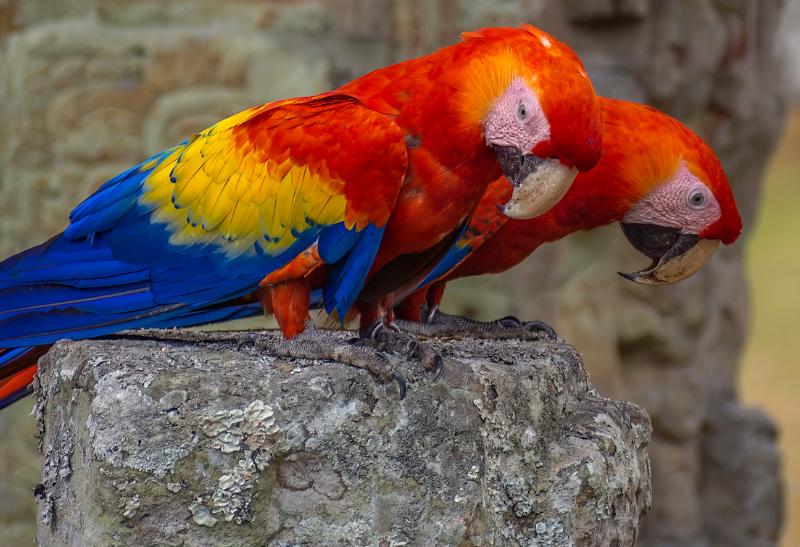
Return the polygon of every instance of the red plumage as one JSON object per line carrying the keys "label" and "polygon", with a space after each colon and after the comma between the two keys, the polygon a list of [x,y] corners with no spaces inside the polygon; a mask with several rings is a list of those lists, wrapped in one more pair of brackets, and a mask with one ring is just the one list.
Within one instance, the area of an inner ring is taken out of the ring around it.
{"label": "red plumage", "polygon": [[[435,248],[451,239],[467,220],[490,182],[501,174],[495,153],[486,145],[482,125],[484,116],[515,74],[528,78],[536,89],[551,128],[551,135],[538,148],[566,164],[585,168],[592,167],[599,157],[602,129],[602,120],[598,102],[583,68],[574,52],[550,36],[532,27],[488,29],[464,35],[464,41],[426,56],[376,70],[343,86],[333,93],[355,97],[364,105],[393,119],[405,133],[408,146],[408,168],[404,183],[390,216],[362,298],[357,304],[362,328],[379,318],[420,281],[435,263]],[[353,187],[353,203],[371,199],[373,188]],[[303,313],[302,307],[292,304],[294,313]],[[399,263],[393,263],[397,258],[416,256]],[[275,313],[287,321],[289,313]]]}
{"label": "red plumage", "polygon": [[[357,308],[362,314],[362,325],[383,318],[396,300],[419,283],[467,222],[489,182],[501,175],[496,153],[487,145],[484,124],[488,113],[515,78],[522,79],[538,99],[550,130],[534,151],[583,170],[592,166],[599,156],[602,128],[599,102],[578,57],[568,47],[538,29],[526,25],[521,28],[486,29],[466,34],[461,42],[428,55],[374,71],[330,93],[270,103],[239,113],[194,136],[188,142],[154,157],[126,175],[145,180],[139,201],[151,208],[154,223],[166,225],[173,233],[169,245],[180,246],[212,241],[236,256],[246,256],[256,244],[265,255],[277,253],[303,230],[343,222],[347,228],[386,227]],[[275,314],[287,338],[301,332],[308,313],[309,289],[325,283],[323,261],[304,252],[279,271],[265,271],[259,298]],[[72,238],[112,229],[94,207],[109,195],[82,205],[84,225],[70,227]],[[344,215],[329,211],[320,219],[328,198],[335,201],[344,195]],[[18,369],[5,365],[0,377],[26,378]]]}
{"label": "red plumage", "polygon": [[475,248],[462,263],[437,282],[416,292],[396,310],[399,318],[418,321],[420,305],[439,306],[446,282],[463,277],[503,272],[518,264],[544,243],[555,241],[576,231],[587,230],[621,220],[633,205],[673,175],[681,162],[710,188],[720,205],[720,219],[699,234],[703,238],[718,239],[727,244],[736,240],[743,228],[730,185],[719,161],[710,146],[683,124],[649,106],[609,99],[602,99],[605,126],[601,159],[595,168],[579,175],[564,198],[547,213],[529,220],[508,219],[496,207],[506,199],[508,183],[504,178],[493,181],[483,198],[466,237]]}

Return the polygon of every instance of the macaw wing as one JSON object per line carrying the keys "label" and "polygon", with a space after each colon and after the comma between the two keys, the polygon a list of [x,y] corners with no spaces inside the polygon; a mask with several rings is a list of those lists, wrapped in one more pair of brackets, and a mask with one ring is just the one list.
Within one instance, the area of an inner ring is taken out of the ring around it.
{"label": "macaw wing", "polygon": [[347,265],[329,288],[331,306],[344,315],[364,281],[406,172],[407,155],[402,131],[390,118],[368,109],[350,96],[330,94],[267,104],[230,117],[110,180],[72,212],[69,226],[60,236],[0,263],[0,347],[46,344],[61,338],[83,338],[158,323],[197,308],[253,291],[264,276],[285,264],[318,239],[321,258],[334,265]]}
{"label": "macaw wing", "polygon": [[499,207],[510,198],[512,190],[510,182],[504,177],[500,177],[490,184],[473,213],[469,224],[461,237],[449,249],[445,255],[436,265],[417,288],[423,288],[441,278],[456,267],[488,240],[498,232],[508,219],[501,211]]}

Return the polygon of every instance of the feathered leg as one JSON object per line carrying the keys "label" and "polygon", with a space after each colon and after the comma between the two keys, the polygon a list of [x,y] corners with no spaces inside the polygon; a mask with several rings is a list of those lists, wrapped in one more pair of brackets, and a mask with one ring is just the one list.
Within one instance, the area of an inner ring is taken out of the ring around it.
{"label": "feathered leg", "polygon": [[265,298],[269,298],[269,309],[275,317],[283,334],[287,339],[291,339],[301,333],[309,316],[310,298],[310,288],[306,278],[288,280],[259,290],[259,297],[264,304]]}

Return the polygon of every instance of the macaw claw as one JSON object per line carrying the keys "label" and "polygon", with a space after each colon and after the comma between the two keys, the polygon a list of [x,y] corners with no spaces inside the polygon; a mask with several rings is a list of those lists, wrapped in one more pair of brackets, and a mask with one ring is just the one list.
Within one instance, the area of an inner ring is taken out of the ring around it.
{"label": "macaw claw", "polygon": [[398,385],[399,397],[400,401],[404,399],[406,395],[406,381],[403,375],[394,370],[393,374],[394,378]]}
{"label": "macaw claw", "polygon": [[541,332],[547,335],[552,340],[557,340],[557,335],[554,329],[548,324],[542,321],[526,321],[524,322],[514,316],[506,316],[496,321],[502,326],[509,329],[525,329],[531,332]]}
{"label": "macaw claw", "polygon": [[[429,344],[418,340],[410,335],[401,331],[395,323],[386,326],[383,322],[377,322],[362,332],[361,337],[357,343],[361,346],[371,346],[378,350],[403,356],[408,362],[418,362],[424,370],[432,372],[432,378],[435,382],[441,375],[444,365],[444,360],[440,353]],[[405,391],[405,379],[401,382],[399,378],[395,376],[402,395]],[[399,376],[396,370],[395,374]]]}
{"label": "macaw claw", "polygon": [[435,367],[434,366],[433,379],[434,381],[438,380],[443,370],[444,362],[443,358],[441,356],[437,356]]}

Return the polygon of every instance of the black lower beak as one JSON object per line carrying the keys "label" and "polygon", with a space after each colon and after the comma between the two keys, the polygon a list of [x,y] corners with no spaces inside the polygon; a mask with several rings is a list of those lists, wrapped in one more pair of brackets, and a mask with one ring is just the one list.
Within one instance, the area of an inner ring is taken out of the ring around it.
{"label": "black lower beak", "polygon": [[649,224],[622,223],[623,232],[633,247],[653,260],[652,264],[646,269],[632,273],[619,273],[625,278],[638,283],[651,284],[661,284],[674,282],[689,276],[705,264],[716,248],[718,242],[712,241],[697,247],[701,239],[699,235],[682,233],[679,229]]}
{"label": "black lower beak", "polygon": [[627,223],[622,223],[622,230],[628,240],[634,248],[655,261],[670,258],[686,252],[700,241],[699,235],[681,233],[679,229],[670,227],[649,224]]}
{"label": "black lower beak", "polygon": [[494,150],[496,154],[501,168],[504,174],[511,182],[514,187],[520,186],[527,176],[534,172],[545,160],[532,154],[523,154],[518,148],[511,146],[494,146]]}

